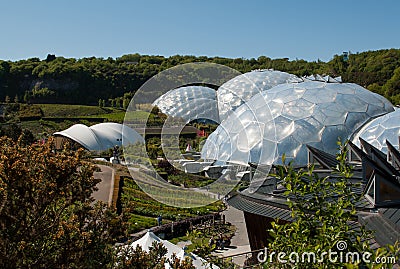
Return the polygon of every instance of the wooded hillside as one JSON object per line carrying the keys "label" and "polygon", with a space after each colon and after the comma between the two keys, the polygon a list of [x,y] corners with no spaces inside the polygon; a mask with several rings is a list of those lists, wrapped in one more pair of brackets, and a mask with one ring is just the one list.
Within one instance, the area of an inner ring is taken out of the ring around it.
{"label": "wooded hillside", "polygon": [[6,97],[10,100],[26,101],[52,103],[86,104],[97,105],[99,100],[107,100],[122,96],[128,92],[134,92],[148,79],[159,72],[179,64],[194,62],[211,62],[225,65],[233,68],[241,72],[247,72],[254,69],[272,68],[276,70],[284,71],[301,76],[315,74],[325,74],[333,76],[342,76],[343,81],[356,83],[367,88],[372,91],[382,94],[396,104],[400,104],[400,49],[392,49],[388,50],[371,51],[348,55],[348,59],[340,55],[335,55],[330,62],[308,62],[304,60],[273,59],[263,56],[256,58],[246,59],[238,58],[234,59],[217,57],[193,56],[183,56],[177,55],[169,57],[132,54],[123,56],[115,59],[111,58],[106,59],[93,57],[79,59],[59,57],[48,55],[46,59],[33,58],[19,61],[0,61],[0,101],[4,101]]}

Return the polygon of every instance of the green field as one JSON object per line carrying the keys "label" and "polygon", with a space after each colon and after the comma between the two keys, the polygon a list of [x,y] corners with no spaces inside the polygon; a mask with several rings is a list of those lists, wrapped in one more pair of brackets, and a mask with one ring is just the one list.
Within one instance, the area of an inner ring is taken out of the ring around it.
{"label": "green field", "polygon": [[138,111],[130,112],[128,114],[124,111],[120,111],[118,112],[114,112],[105,114],[101,114],[94,116],[88,116],[88,118],[92,118],[97,117],[105,118],[109,121],[122,123],[125,119],[126,115],[127,115],[127,120],[132,121],[146,121],[148,117],[149,113],[149,112],[142,111]]}
{"label": "green field", "polygon": [[[97,106],[75,105],[55,104],[37,104],[33,106],[39,107],[43,111],[44,117],[49,118],[87,118],[94,119],[92,118],[106,119],[107,121],[114,122],[122,123],[124,121],[126,113],[125,110],[121,109],[113,108],[109,107],[101,108]],[[135,111],[133,112],[129,112],[128,115],[129,120],[136,121],[145,121],[150,113],[143,111]]]}
{"label": "green field", "polygon": [[78,105],[56,104],[36,104],[32,106],[39,106],[43,112],[45,117],[75,117],[96,116],[103,115],[111,113],[121,112],[121,110],[114,108],[101,108],[97,106]]}

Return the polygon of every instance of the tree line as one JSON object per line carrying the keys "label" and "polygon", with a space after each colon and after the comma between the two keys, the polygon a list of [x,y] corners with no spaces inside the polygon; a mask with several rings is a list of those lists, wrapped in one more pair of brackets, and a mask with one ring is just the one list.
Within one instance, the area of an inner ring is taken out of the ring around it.
{"label": "tree line", "polygon": [[156,74],[171,67],[181,64],[195,62],[209,62],[225,65],[241,72],[246,72],[256,69],[273,69],[288,72],[300,76],[305,76],[315,74],[324,74],[334,76],[342,76],[343,81],[356,83],[372,91],[383,95],[396,104],[400,103],[400,48],[356,53],[350,53],[347,57],[343,55],[334,55],[329,62],[317,61],[309,62],[301,59],[291,60],[287,58],[274,59],[264,56],[249,59],[180,55],[176,55],[168,57],[133,54],[126,55],[116,58],[102,58],[90,57],[81,59],[58,57],[49,54],[46,59],[33,58],[16,61],[6,61],[0,60],[0,100],[4,101],[7,95],[10,100],[17,100],[28,102],[63,103],[99,105],[99,99],[101,99],[101,105],[113,102],[124,102],[117,99],[128,93],[134,93],[143,83]]}

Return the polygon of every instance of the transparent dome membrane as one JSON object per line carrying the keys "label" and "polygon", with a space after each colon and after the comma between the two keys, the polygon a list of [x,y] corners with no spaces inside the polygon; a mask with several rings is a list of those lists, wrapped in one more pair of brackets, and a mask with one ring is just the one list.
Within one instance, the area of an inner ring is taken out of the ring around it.
{"label": "transparent dome membrane", "polygon": [[183,86],[169,91],[161,96],[155,101],[153,102],[153,106],[156,106],[165,114],[172,117],[184,119],[187,123],[195,119],[203,118],[204,119],[212,119],[214,122],[219,123],[219,115],[217,106],[216,91],[212,88],[201,86]]}
{"label": "transparent dome membrane", "polygon": [[383,152],[387,153],[386,139],[395,147],[399,148],[400,124],[400,110],[396,108],[396,110],[392,112],[374,119],[368,123],[354,136],[353,141],[356,145],[360,146],[359,138],[363,139]]}
{"label": "transparent dome membrane", "polygon": [[[244,169],[249,169],[249,164],[255,161],[259,164],[261,159],[263,161],[264,173],[259,172],[257,167],[251,173],[251,178],[249,191],[255,191],[262,185],[271,166],[276,157],[277,150],[276,149],[275,122],[274,123],[271,111],[265,103],[265,100],[263,98],[255,100],[257,109],[255,109],[249,101],[230,113],[230,115],[226,118],[212,135],[208,138],[202,151],[202,158],[207,159],[213,157],[220,161],[227,163],[240,165]],[[207,145],[216,145],[218,154],[211,154],[208,150],[211,146]],[[263,138],[266,132],[270,134],[272,139],[264,143]],[[260,100],[264,101],[264,105],[260,104]]]}
{"label": "transparent dome membrane", "polygon": [[220,119],[223,120],[227,118],[233,111],[249,100],[255,95],[261,92],[283,83],[287,83],[300,80],[297,76],[287,73],[279,71],[266,69],[264,70],[255,70],[238,76],[221,85],[217,92],[218,103]]}
{"label": "transparent dome membrane", "polygon": [[[146,131],[154,126],[147,126],[148,117],[145,122],[135,120],[135,113],[150,105],[150,112],[155,103],[167,113],[175,115],[175,117],[168,117],[162,128],[162,144],[163,152],[168,156],[167,161],[173,163],[181,154],[179,147],[179,134],[186,123],[194,119],[203,118],[218,122],[218,116],[215,98],[215,91],[201,86],[186,86],[184,85],[203,84],[219,86],[236,76],[241,75],[237,71],[225,66],[209,63],[193,63],[173,67],[158,74],[145,83],[136,93],[130,103],[125,117],[124,124],[142,131],[146,136]],[[128,165],[129,172],[139,187],[155,200],[168,205],[179,207],[197,207],[207,205],[220,199],[232,190],[238,182],[236,174],[244,168],[240,166],[231,165],[226,167],[222,176],[209,185],[199,188],[187,188],[170,184],[157,173],[147,152],[146,144],[139,144],[127,148],[123,155],[132,155],[137,162]],[[174,118],[181,118],[183,121],[173,121]],[[206,143],[202,150],[208,149]],[[209,148],[210,154],[213,148]],[[159,98],[164,95],[165,99]]]}
{"label": "transparent dome membrane", "polygon": [[[306,147],[307,143],[333,154],[337,153],[337,147],[336,143],[339,138],[343,140],[349,139],[353,134],[370,119],[393,111],[393,106],[383,97],[373,93],[355,84],[347,83],[329,83],[321,77],[321,81],[311,81],[307,80],[303,82],[290,84],[282,84],[257,94],[250,99],[247,103],[240,106],[222,122],[219,128],[224,128],[225,125],[233,125],[237,122],[257,121],[264,124],[262,140],[256,134],[256,138],[235,144],[239,150],[249,150],[252,162],[265,165],[280,164],[282,155],[286,154],[288,161],[293,160],[295,165],[307,165],[308,160]],[[235,130],[236,133],[246,133],[250,130]],[[258,117],[255,121],[249,111]],[[207,152],[201,153],[205,156]]]}

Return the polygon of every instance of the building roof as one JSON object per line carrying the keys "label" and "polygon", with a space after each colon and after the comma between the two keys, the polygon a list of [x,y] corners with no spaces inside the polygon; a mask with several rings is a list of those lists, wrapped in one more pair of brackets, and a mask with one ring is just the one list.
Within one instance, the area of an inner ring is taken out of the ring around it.
{"label": "building roof", "polygon": [[82,146],[88,150],[93,151],[101,151],[106,150],[115,146],[120,146],[124,145],[133,144],[137,142],[144,142],[144,139],[134,130],[127,126],[121,124],[108,122],[110,123],[102,123],[94,125],[89,127],[85,125],[81,124],[76,124],[65,130],[58,132],[54,133],[55,136],[60,136],[68,138],[74,141]]}
{"label": "building roof", "polygon": [[292,221],[291,212],[288,208],[281,208],[274,205],[269,204],[248,196],[239,194],[235,195],[228,200],[228,204],[242,211],[264,216],[275,219],[280,219],[288,221]]}

